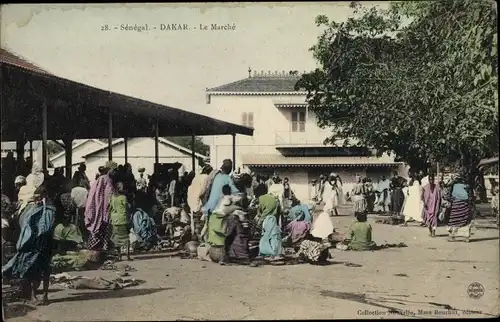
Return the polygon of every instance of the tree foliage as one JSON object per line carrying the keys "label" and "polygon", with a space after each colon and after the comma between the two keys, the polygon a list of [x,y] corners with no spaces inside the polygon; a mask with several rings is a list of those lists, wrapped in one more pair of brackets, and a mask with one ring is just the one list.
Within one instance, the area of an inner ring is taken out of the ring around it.
{"label": "tree foliage", "polygon": [[[210,147],[204,143],[202,139],[199,137],[195,137],[194,147],[194,151],[200,154],[207,156],[209,156],[210,152]],[[166,139],[179,145],[189,149],[193,151],[192,144],[192,137],[167,137]]]}
{"label": "tree foliage", "polygon": [[344,22],[331,21],[325,16],[317,16],[316,21],[318,26],[326,27],[311,50],[321,67],[310,73],[303,75],[295,89],[304,89],[308,92],[307,99],[311,110],[317,114],[319,126],[333,128],[330,143],[335,140],[356,138],[359,145],[373,147],[380,153],[394,153],[413,168],[423,168],[427,161],[433,160],[447,163],[459,161],[463,168],[473,169],[480,159],[496,153],[498,146],[498,102],[497,41],[496,26],[497,22],[496,3],[484,0],[392,2],[386,10],[375,7],[364,8],[357,2],[350,3],[355,14]]}

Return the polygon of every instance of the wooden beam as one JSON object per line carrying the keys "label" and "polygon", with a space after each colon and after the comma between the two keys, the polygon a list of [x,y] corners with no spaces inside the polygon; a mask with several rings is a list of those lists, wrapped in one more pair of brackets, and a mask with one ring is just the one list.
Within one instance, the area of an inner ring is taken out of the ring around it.
{"label": "wooden beam", "polygon": [[64,149],[66,148],[66,145],[65,144],[60,142],[56,140],[50,140],[53,142],[58,145]]}
{"label": "wooden beam", "polygon": [[124,153],[125,163],[128,163],[128,138],[124,138]]}
{"label": "wooden beam", "polygon": [[112,146],[113,134],[112,136],[113,130],[113,119],[111,111],[109,112],[108,127],[108,160],[111,161],[112,159]]}
{"label": "wooden beam", "polygon": [[158,118],[156,118],[155,121],[155,164],[159,164],[159,125]]}
{"label": "wooden beam", "polygon": [[43,101],[42,112],[42,167],[45,172],[47,169],[47,157],[48,153],[47,149],[48,133],[47,125],[48,119],[48,112],[47,101],[45,100]]}
{"label": "wooden beam", "polygon": [[234,132],[232,135],[232,149],[233,167],[233,172],[236,168],[236,135]]}
{"label": "wooden beam", "polygon": [[195,159],[196,161],[195,148],[195,134],[193,131],[192,133],[191,147],[192,151],[192,171],[195,172],[196,170],[196,164]]}
{"label": "wooden beam", "polygon": [[72,175],[72,145],[73,139],[69,138],[64,139],[65,151],[65,174],[66,178],[71,179]]}
{"label": "wooden beam", "polygon": [[[29,154],[32,164],[34,160],[33,159],[33,140],[31,140],[29,141],[30,145],[29,144],[30,152]],[[32,166],[32,165],[33,164],[29,165],[30,170]]]}

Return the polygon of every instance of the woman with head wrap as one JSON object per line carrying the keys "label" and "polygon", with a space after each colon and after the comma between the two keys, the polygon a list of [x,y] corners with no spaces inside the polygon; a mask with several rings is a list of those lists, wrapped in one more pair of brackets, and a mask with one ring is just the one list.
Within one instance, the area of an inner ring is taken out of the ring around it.
{"label": "woman with head wrap", "polygon": [[262,231],[262,235],[259,242],[259,254],[263,256],[280,256],[282,248],[281,229],[278,223],[278,217],[280,214],[280,204],[278,198],[275,196],[267,193],[267,187],[264,183],[256,189],[255,194],[258,199],[259,204],[258,209],[258,226]]}
{"label": "woman with head wrap", "polygon": [[[2,267],[2,275],[11,278],[21,278],[24,282],[25,290],[29,292],[32,300],[34,304],[46,303],[48,299],[48,291],[50,272],[50,266],[52,254],[52,242],[56,207],[52,204],[55,197],[55,187],[49,182],[47,182],[37,188],[34,194],[33,201],[26,208],[21,223],[21,233],[17,243],[17,252],[11,260],[6,265]],[[37,299],[36,295],[38,287],[43,277],[43,301],[41,302]]]}
{"label": "woman with head wrap", "polygon": [[83,243],[83,237],[79,227],[73,224],[77,211],[77,207],[69,191],[64,193],[60,194],[56,200],[56,209],[57,211],[56,226],[54,230],[54,240],[58,243],[57,247],[59,251],[64,252],[68,250],[73,250],[82,247]]}
{"label": "woman with head wrap", "polygon": [[114,161],[107,161],[105,168],[108,172],[101,176],[93,183],[89,192],[85,208],[84,218],[85,222],[85,226],[89,232],[88,249],[97,251],[109,249],[110,240],[112,232],[112,228],[110,223],[109,208],[110,199],[113,193],[113,183],[110,176],[117,165]]}
{"label": "woman with head wrap", "polygon": [[424,203],[422,197],[422,189],[420,183],[420,179],[417,174],[417,177],[413,178],[410,182],[407,195],[403,203],[402,212],[405,218],[405,222],[413,221],[418,222],[422,222],[422,218],[424,207]]}
{"label": "woman with head wrap", "polygon": [[357,174],[355,178],[356,182],[352,190],[352,197],[351,197],[354,204],[354,214],[356,215],[360,213],[364,213],[366,209],[365,190],[365,186],[362,181],[361,177]]}
{"label": "woman with head wrap", "polygon": [[35,161],[33,164],[31,173],[27,176],[26,181],[26,185],[22,186],[19,191],[18,197],[18,201],[20,205],[19,214],[21,214],[26,205],[32,200],[35,190],[42,185],[45,179],[45,175],[44,175],[42,167]]}
{"label": "woman with head wrap", "polygon": [[15,178],[15,183],[14,181],[15,187],[15,199],[11,200],[14,202],[17,202],[18,200],[18,195],[21,188],[26,185],[26,178],[23,176],[20,175]]}
{"label": "woman with head wrap", "polygon": [[449,194],[449,198],[451,201],[451,207],[448,220],[448,228],[449,234],[448,241],[455,241],[457,237],[462,238],[467,242],[469,242],[471,229],[471,224],[474,213],[474,204],[472,198],[472,194],[469,186],[466,182],[466,176],[462,174],[452,183]]}

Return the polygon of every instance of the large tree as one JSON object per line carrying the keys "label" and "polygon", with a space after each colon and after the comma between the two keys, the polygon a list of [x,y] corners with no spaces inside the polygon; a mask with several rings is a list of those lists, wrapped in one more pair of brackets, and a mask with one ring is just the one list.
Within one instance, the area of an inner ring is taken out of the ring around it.
{"label": "large tree", "polygon": [[380,153],[386,152],[394,153],[416,170],[424,168],[426,163],[431,160],[449,163],[458,162],[471,175],[480,159],[495,154],[498,148],[497,39],[496,28],[497,18],[495,2],[484,0],[397,2],[389,4],[389,9],[382,10],[376,7],[364,8],[357,2],[350,3],[355,14],[344,22],[331,21],[325,16],[316,17],[317,26],[326,27],[311,50],[321,67],[310,73],[303,75],[295,88],[307,90],[309,107],[317,114],[320,126],[333,128],[330,143],[339,138],[347,139],[356,138],[357,144],[374,148]]}

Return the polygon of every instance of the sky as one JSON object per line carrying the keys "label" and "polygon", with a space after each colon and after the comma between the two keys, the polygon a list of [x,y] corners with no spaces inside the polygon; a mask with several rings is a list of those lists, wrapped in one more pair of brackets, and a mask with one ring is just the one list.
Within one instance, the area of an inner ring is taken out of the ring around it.
{"label": "sky", "polygon": [[[58,76],[100,88],[162,104],[202,114],[211,106],[205,104],[205,89],[221,85],[248,77],[248,67],[255,71],[310,70],[317,66],[309,50],[323,30],[315,25],[314,20],[317,15],[323,14],[336,21],[345,20],[352,12],[347,2],[317,2],[313,3],[276,3],[146,4],[40,4],[34,5],[12,4],[1,6],[1,46]],[[135,25],[148,25],[149,31],[132,31],[120,30],[122,24]],[[186,24],[190,30],[161,30],[161,24]],[[235,25],[235,30],[210,30],[210,24]],[[208,25],[208,30],[200,30],[200,25]],[[111,31],[102,31],[106,24]]]}

